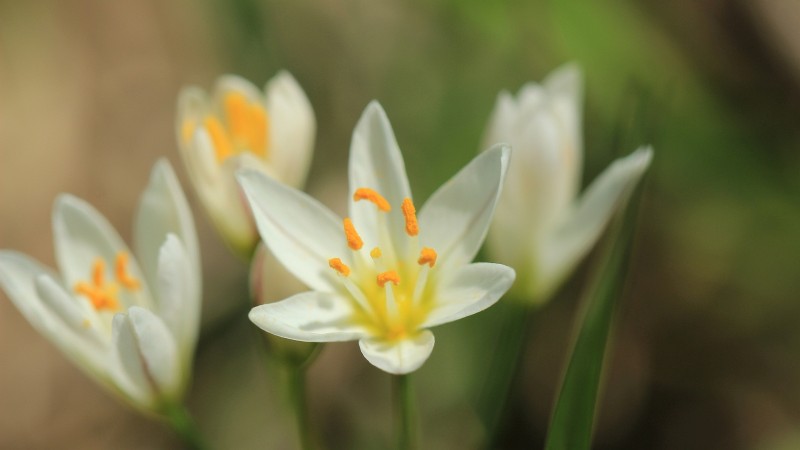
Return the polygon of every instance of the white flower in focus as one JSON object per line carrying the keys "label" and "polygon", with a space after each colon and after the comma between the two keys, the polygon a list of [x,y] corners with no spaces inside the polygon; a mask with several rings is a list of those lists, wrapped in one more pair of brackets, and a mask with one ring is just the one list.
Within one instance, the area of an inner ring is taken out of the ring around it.
{"label": "white flower in focus", "polygon": [[196,87],[185,88],[179,96],[176,126],[176,131],[181,155],[198,196],[225,242],[239,254],[250,257],[259,239],[251,214],[235,179],[235,172],[242,167],[252,168],[268,175],[279,181],[298,188],[303,186],[312,156],[316,127],[316,123],[311,105],[301,87],[288,72],[280,72],[268,82],[263,93],[251,83],[237,76],[227,75],[219,78],[211,98],[201,89]]}
{"label": "white flower in focus", "polygon": [[188,385],[199,324],[201,285],[198,243],[188,204],[172,169],[165,160],[155,165],[148,185],[142,196],[134,225],[137,260],[104,217],[86,202],[66,194],[59,196],[54,205],[53,220],[55,254],[60,274],[21,253],[7,250],[0,251],[0,285],[25,318],[89,375],[139,409],[157,413],[179,401]]}
{"label": "white flower in focus", "polygon": [[616,161],[595,180],[581,197],[577,199],[580,186],[583,154],[581,131],[582,78],[578,68],[570,64],[557,69],[540,84],[527,83],[515,97],[504,91],[499,94],[485,134],[483,145],[501,142],[510,144],[514,152],[503,192],[486,242],[491,258],[516,268],[518,279],[513,289],[518,297],[538,303],[544,302],[570,273],[597,241],[613,213],[627,198],[651,162],[652,150],[644,147]]}
{"label": "white flower in focus", "polygon": [[509,157],[509,148],[498,146],[480,155],[432,195],[417,215],[411,195],[403,160],[390,125],[382,108],[374,102],[367,107],[353,133],[349,167],[350,216],[342,220],[311,197],[253,171],[240,172],[239,179],[252,207],[263,241],[285,267],[312,289],[278,302],[257,306],[251,310],[250,319],[262,329],[285,338],[313,342],[358,340],[363,354],[372,364],[389,373],[404,374],[418,369],[431,353],[435,338],[428,328],[479,312],[495,303],[514,281],[514,269],[497,264],[471,262],[483,241],[499,196]]}

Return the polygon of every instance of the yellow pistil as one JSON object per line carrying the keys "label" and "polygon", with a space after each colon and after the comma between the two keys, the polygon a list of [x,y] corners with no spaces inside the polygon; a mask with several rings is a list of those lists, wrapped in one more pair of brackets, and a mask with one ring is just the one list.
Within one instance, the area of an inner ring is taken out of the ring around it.
{"label": "yellow pistil", "polygon": [[[140,288],[140,281],[129,274],[127,270],[128,254],[124,252],[119,252],[115,258],[115,275],[116,281],[105,282],[105,261],[101,258],[96,258],[92,266],[90,282],[82,281],[75,284],[74,290],[77,294],[85,296],[96,310],[101,311],[105,310],[110,311],[116,311],[120,309],[120,305],[118,294],[120,286],[127,290],[132,291],[136,290]],[[89,322],[84,322],[85,327]]]}
{"label": "yellow pistil", "polygon": [[349,247],[353,250],[360,250],[363,245],[363,241],[357,232],[350,218],[345,218],[343,222],[344,231]]}
{"label": "yellow pistil", "polygon": [[377,283],[380,287],[384,287],[387,282],[391,282],[396,286],[400,284],[400,279],[398,273],[393,270],[388,270],[390,271],[383,272],[377,275],[376,279]]}
{"label": "yellow pistil", "polygon": [[224,96],[223,103],[228,125],[228,130],[238,152],[247,150],[262,157],[266,156],[267,136],[267,125],[268,117],[264,108],[256,102],[249,102],[245,95],[239,92],[229,92]]}
{"label": "yellow pistil", "polygon": [[329,261],[329,266],[336,271],[345,277],[349,276],[351,269],[345,264],[344,264],[340,258],[330,258]]}
{"label": "yellow pistil", "polygon": [[417,236],[419,232],[419,226],[417,221],[416,212],[415,208],[410,198],[405,198],[401,204],[401,208],[403,215],[405,219],[405,227],[406,233],[410,236]]}
{"label": "yellow pistil", "polygon": [[380,211],[387,212],[391,211],[391,206],[387,200],[384,197],[374,190],[369,188],[363,188],[363,187],[356,190],[353,195],[353,201],[367,200],[373,203],[377,206]]}
{"label": "yellow pistil", "polygon": [[423,247],[420,252],[419,260],[417,261],[419,265],[429,264],[430,269],[434,267],[438,255],[434,249],[427,247]]}
{"label": "yellow pistil", "polygon": [[370,252],[370,256],[374,259],[380,258],[382,255],[382,253],[379,247],[374,247]]}

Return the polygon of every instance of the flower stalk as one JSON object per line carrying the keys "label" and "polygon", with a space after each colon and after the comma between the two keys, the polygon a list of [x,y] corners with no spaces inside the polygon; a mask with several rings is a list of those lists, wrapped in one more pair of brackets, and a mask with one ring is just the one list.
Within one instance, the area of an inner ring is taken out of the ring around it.
{"label": "flower stalk", "polygon": [[170,426],[186,445],[189,448],[193,450],[208,450],[209,448],[202,436],[198,428],[194,419],[184,405],[178,404],[167,406],[164,413],[167,420]]}
{"label": "flower stalk", "polygon": [[393,397],[395,427],[397,447],[398,450],[415,450],[418,448],[417,441],[417,430],[416,413],[410,375],[407,374],[403,375],[396,375],[392,377],[394,399]]}

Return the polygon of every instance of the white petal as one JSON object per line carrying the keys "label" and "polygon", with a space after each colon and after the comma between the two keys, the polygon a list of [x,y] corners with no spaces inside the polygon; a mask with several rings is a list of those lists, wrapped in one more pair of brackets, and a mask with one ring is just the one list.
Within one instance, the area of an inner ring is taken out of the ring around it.
{"label": "white petal", "polygon": [[263,330],[281,337],[300,341],[313,342],[327,342],[355,340],[364,337],[367,333],[364,327],[353,322],[354,310],[353,302],[336,294],[313,291],[309,291],[295,295],[284,300],[254,307],[249,314],[250,320]]}
{"label": "white petal", "polygon": [[[138,260],[142,265],[148,285],[152,287],[156,285],[160,249],[168,234],[175,234],[186,250],[186,269],[190,279],[182,280],[190,289],[184,293],[187,297],[196,298],[200,296],[201,288],[201,272],[198,239],[189,206],[176,175],[166,159],[161,159],[155,164],[147,187],[142,194],[134,224],[134,240],[137,252]],[[164,299],[158,298],[160,303]]]}
{"label": "white petal", "polygon": [[[93,266],[98,257],[105,261],[105,280],[112,281],[114,274],[114,264],[117,254],[121,252],[131,255],[130,251],[114,229],[102,215],[86,202],[71,195],[63,194],[57,198],[53,212],[53,228],[56,259],[66,285],[72,287],[78,282],[91,280]],[[139,289],[133,292],[121,290],[120,299],[124,306],[132,304],[146,306],[150,306],[151,300],[146,284],[142,283]],[[145,280],[135,258],[128,258],[127,272],[133,277],[139,280]]]}
{"label": "white petal", "polygon": [[422,327],[427,328],[457,320],[479,312],[494,304],[513,284],[515,277],[515,273],[513,269],[504,265],[488,263],[475,263],[463,267],[443,281],[437,295],[437,303],[431,311]]}
{"label": "white petal", "polygon": [[[405,225],[400,207],[404,198],[412,198],[406,174],[404,162],[387,116],[379,103],[373,101],[367,106],[354,130],[351,143],[349,165],[349,192],[351,201],[354,192],[359,188],[370,188],[378,192],[390,203],[392,210],[388,219],[389,236],[395,249],[402,250],[408,240],[405,234]],[[354,223],[368,247],[380,245],[379,234],[382,228],[379,224],[378,216],[385,213],[379,212],[375,206],[367,201],[351,202],[350,211]]]}
{"label": "white petal", "polygon": [[555,235],[547,242],[541,261],[545,283],[556,283],[571,270],[596,242],[614,212],[625,203],[639,180],[649,165],[652,158],[652,148],[646,147],[639,149],[633,153],[612,163],[591,185],[562,225],[556,231]]}
{"label": "white petal", "polygon": [[[71,360],[88,375],[107,385],[109,381],[106,376],[106,360],[108,352],[103,350],[102,342],[90,343],[91,338],[80,337],[76,333],[76,329],[65,322],[74,319],[74,312],[68,304],[70,299],[78,305],[79,299],[69,298],[54,279],[55,274],[51,270],[25,255],[11,251],[0,251],[0,285],[17,308],[33,327],[61,350]],[[58,312],[53,306],[57,303],[62,310]],[[40,293],[48,297],[44,302],[40,297]]]}
{"label": "white petal", "polygon": [[359,343],[362,353],[369,362],[380,369],[392,374],[406,374],[417,370],[429,357],[433,349],[435,340],[433,334],[426,329],[413,338],[398,341],[388,342],[375,339],[361,339]]}
{"label": "white petal", "polygon": [[[80,354],[81,359],[96,359],[98,352],[104,351],[108,344],[107,324],[101,323],[100,317],[84,298],[71,296],[59,282],[50,275],[43,274],[36,277],[34,281],[36,291],[44,306],[56,316],[69,330],[75,338],[75,343],[80,347],[71,349]],[[58,338],[62,340],[68,337],[66,333]]]}
{"label": "white petal", "polygon": [[328,264],[329,259],[337,257],[347,260],[350,251],[346,244],[341,222],[331,211],[306,194],[272,179],[256,171],[245,170],[238,173],[238,178],[250,204],[263,241],[282,264],[299,279],[315,290],[333,291],[338,284],[334,278],[335,274]]}
{"label": "white petal", "polygon": [[510,129],[515,119],[517,112],[517,107],[514,100],[508,91],[503,90],[499,93],[496,100],[495,105],[489,118],[487,127],[484,133],[480,150],[485,150],[499,143],[508,143],[510,138]]}
{"label": "white petal", "polygon": [[484,239],[493,214],[497,200],[501,192],[503,180],[508,166],[510,150],[506,145],[499,145],[478,156],[435,192],[421,210],[419,216],[420,230],[420,239],[423,245],[434,248],[438,252],[441,265],[459,265],[468,263],[473,259]]}
{"label": "white petal", "polygon": [[0,254],[0,285],[12,302],[33,327],[46,336],[52,338],[51,329],[55,319],[54,315],[43,307],[35,287],[35,280],[37,276],[45,274],[52,276],[56,276],[52,270],[24,254],[13,251],[3,250]]}
{"label": "white petal", "polygon": [[182,89],[179,94],[177,105],[175,126],[176,138],[183,156],[190,151],[189,147],[195,131],[198,125],[202,124],[204,117],[208,114],[209,102],[206,93],[201,89],[195,86],[191,86]]}
{"label": "white petal", "polygon": [[180,355],[186,368],[190,367],[197,338],[200,317],[201,297],[197,292],[194,284],[195,278],[193,271],[194,262],[190,258],[180,239],[175,234],[169,234],[160,249],[157,262],[159,302],[158,309],[159,315],[175,337]]}
{"label": "white petal", "polygon": [[114,339],[119,361],[131,381],[143,392],[147,393],[141,401],[147,403],[160,399],[165,400],[175,400],[179,392],[181,375],[177,358],[177,351],[174,339],[165,325],[156,315],[144,308],[131,307],[126,314],[119,314],[114,317],[113,325]]}
{"label": "white petal", "polygon": [[282,71],[270,80],[265,87],[265,104],[269,119],[269,147],[267,151],[267,159],[274,172],[280,180],[292,186],[300,188],[304,185],[313,152],[316,132],[316,121],[312,107],[305,93],[295,79],[287,71]]}

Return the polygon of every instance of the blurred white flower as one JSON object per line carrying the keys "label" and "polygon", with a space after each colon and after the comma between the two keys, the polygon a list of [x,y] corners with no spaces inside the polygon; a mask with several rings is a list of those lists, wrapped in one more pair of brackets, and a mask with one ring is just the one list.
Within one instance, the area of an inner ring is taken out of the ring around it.
{"label": "blurred white flower", "polygon": [[249,258],[255,249],[258,237],[250,210],[243,198],[235,178],[235,171],[243,167],[252,168],[268,175],[279,181],[298,188],[303,186],[312,156],[316,129],[316,123],[311,105],[301,87],[288,72],[280,72],[268,82],[263,93],[247,80],[231,75],[219,77],[211,99],[201,88],[189,87],[182,89],[178,102],[176,130],[180,151],[192,183],[205,209],[225,241],[236,252]]}
{"label": "blurred white flower", "polygon": [[504,91],[499,94],[484,137],[483,146],[501,142],[510,144],[514,152],[503,191],[487,240],[489,253],[492,258],[517,269],[518,278],[513,290],[516,297],[538,303],[544,302],[571,272],[597,241],[613,213],[627,198],[651,162],[652,150],[644,147],[616,161],[595,180],[581,197],[577,198],[580,185],[583,154],[581,132],[582,77],[576,65],[568,64],[551,73],[542,84],[529,83],[522,87],[516,98]]}
{"label": "blurred white flower", "polygon": [[350,216],[342,220],[311,197],[252,170],[240,172],[239,179],[252,208],[263,241],[287,269],[313,290],[251,309],[250,319],[262,329],[285,338],[313,342],[359,340],[362,353],[372,364],[389,373],[404,374],[418,369],[429,356],[434,344],[434,337],[428,328],[476,313],[494,304],[513,282],[514,272],[511,268],[497,264],[471,262],[483,241],[500,192],[509,156],[508,147],[498,146],[479,156],[433,194],[417,216],[411,196],[403,160],[384,110],[374,101],[366,109],[353,133],[349,167],[351,202],[349,206]]}
{"label": "blurred white flower", "polygon": [[89,204],[73,196],[62,194],[55,202],[53,216],[55,254],[60,274],[21,253],[7,250],[0,251],[0,284],[17,308],[37,330],[48,338],[89,375],[142,411],[160,413],[181,399],[189,381],[199,323],[201,287],[198,243],[188,204],[171,166],[163,159],[155,165],[148,185],[142,196],[134,225],[137,260],[107,220]]}

